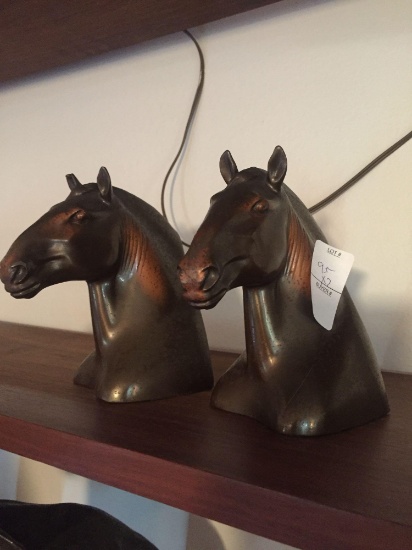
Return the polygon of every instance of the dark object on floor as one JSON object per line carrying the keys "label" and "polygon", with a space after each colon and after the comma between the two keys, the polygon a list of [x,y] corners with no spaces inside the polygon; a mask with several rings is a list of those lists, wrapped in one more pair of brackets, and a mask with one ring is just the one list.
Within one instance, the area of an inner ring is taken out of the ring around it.
{"label": "dark object on floor", "polygon": [[155,546],[142,536],[132,530],[124,524],[101,510],[88,506],[70,503],[47,505],[32,504],[2,500],[0,504],[0,550],[158,550]]}

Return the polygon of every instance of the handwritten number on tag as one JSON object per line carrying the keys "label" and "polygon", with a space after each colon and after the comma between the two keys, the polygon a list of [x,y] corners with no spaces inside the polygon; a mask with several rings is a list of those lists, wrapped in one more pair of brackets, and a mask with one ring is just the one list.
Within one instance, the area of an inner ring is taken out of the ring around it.
{"label": "handwritten number on tag", "polygon": [[331,247],[319,240],[316,241],[312,259],[311,276],[311,286],[313,313],[316,320],[327,330],[331,330],[340,298],[348,276],[352,267],[354,259],[353,255],[338,249]]}

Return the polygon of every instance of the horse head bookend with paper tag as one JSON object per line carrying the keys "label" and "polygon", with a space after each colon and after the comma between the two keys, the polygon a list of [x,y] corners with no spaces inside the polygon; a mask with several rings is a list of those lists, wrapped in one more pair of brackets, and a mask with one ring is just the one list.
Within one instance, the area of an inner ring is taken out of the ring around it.
{"label": "horse head bookend with paper tag", "polygon": [[95,344],[95,350],[84,360],[75,378],[75,383],[94,389],[98,398],[111,402],[124,402],[149,400],[206,390],[214,386],[206,336],[200,313],[191,308],[183,298],[183,292],[175,269],[183,254],[183,249],[178,235],[158,212],[144,201],[121,189],[113,188],[107,170],[102,167],[95,183],[81,184],[73,174],[66,176],[71,192],[65,201],[54,206],[16,240],[0,264],[0,275],[6,289],[14,298],[31,298],[47,286],[70,280],[84,280],[88,282]]}
{"label": "horse head bookend with paper tag", "polygon": [[188,302],[196,308],[213,308],[230,288],[243,286],[246,339],[246,350],[220,379],[212,392],[212,406],[251,417],[281,433],[295,435],[316,435],[332,433],[363,424],[386,415],[389,410],[384,384],[367,334],[347,290],[343,291],[331,331],[322,327],[313,316],[311,300],[311,261],[315,240],[326,240],[310,213],[298,198],[283,182],[288,165],[283,148],[277,146],[268,163],[268,171],[252,168],[239,171],[230,153],[226,151],[220,159],[220,171],[228,187],[212,197],[210,208],[179,268],[180,277]]}

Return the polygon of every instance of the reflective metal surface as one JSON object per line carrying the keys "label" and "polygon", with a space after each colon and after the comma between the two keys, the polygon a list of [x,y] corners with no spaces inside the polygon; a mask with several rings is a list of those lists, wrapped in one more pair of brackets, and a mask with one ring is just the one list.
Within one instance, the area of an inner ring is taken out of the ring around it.
{"label": "reflective metal surface", "polygon": [[344,289],[332,330],[328,331],[318,324],[312,313],[310,279],[311,258],[315,240],[320,239],[326,242],[324,235],[305,206],[283,182],[287,168],[286,155],[281,147],[277,147],[269,161],[267,171],[255,168],[239,171],[230,153],[226,151],[220,158],[220,171],[228,187],[211,198],[210,208],[179,268],[180,277],[187,301],[195,308],[213,308],[230,288],[243,286],[246,341],[246,350],[216,384],[212,394],[212,406],[252,417],[280,433],[295,435],[317,435],[336,432],[362,424],[386,415],[389,410],[385,389],[368,336],[348,292]]}
{"label": "reflective metal surface", "polygon": [[84,280],[88,282],[95,344],[95,350],[82,362],[74,383],[93,388],[100,399],[111,402],[124,402],[156,399],[210,389],[214,385],[206,337],[200,313],[192,309],[182,297],[182,289],[176,273],[176,267],[183,254],[182,244],[177,234],[157,211],[145,202],[121,189],[113,188],[107,170],[102,167],[95,183],[82,185],[73,174],[66,176],[71,191],[66,200],[54,206],[16,239],[0,265],[0,275],[7,291],[15,298],[32,298],[45,287],[70,280]]}

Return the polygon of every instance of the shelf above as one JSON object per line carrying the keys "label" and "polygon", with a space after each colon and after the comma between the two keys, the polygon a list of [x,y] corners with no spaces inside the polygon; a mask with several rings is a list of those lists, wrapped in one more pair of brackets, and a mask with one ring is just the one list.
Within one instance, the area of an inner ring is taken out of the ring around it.
{"label": "shelf above", "polygon": [[0,59],[0,83],[20,78],[80,61],[115,50],[197,26],[276,2],[281,0],[192,0],[188,2],[184,0],[84,0],[80,1],[66,0],[38,0],[30,2],[23,0],[14,0],[2,3],[0,10],[0,34],[1,38]]}
{"label": "shelf above", "polygon": [[[152,402],[125,404],[110,404],[97,401],[90,390],[72,385],[72,378],[79,364],[93,347],[91,335],[0,322],[0,447],[4,449],[193,513],[213,519],[253,533],[304,549],[345,549],[404,550],[412,545],[412,376],[390,373],[384,375],[392,410],[390,416],[368,425],[336,435],[317,438],[293,438],[273,433],[253,420],[209,408],[209,392]],[[217,377],[234,361],[232,353],[213,352],[212,357]]]}

